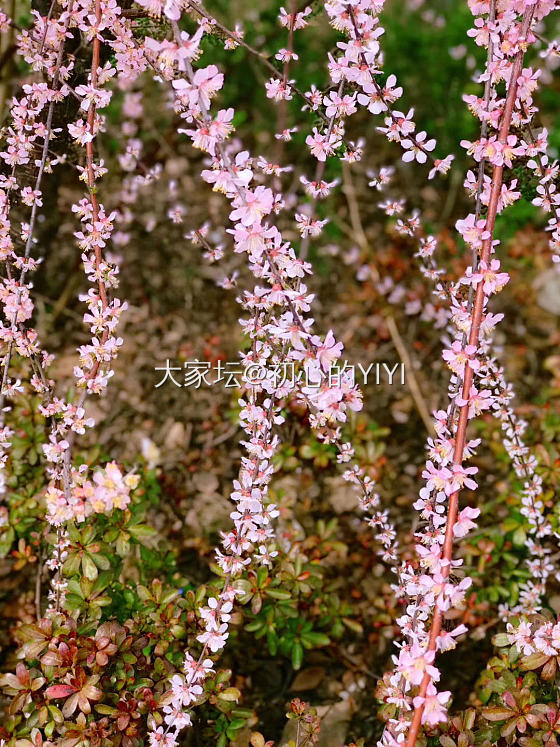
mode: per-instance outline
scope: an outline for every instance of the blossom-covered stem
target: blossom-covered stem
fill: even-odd
[[[310,242],[310,234],[306,233],[302,238],[299,255],[299,259],[306,260]],[[315,183],[319,183],[323,178],[326,166],[326,160],[322,161],[318,159],[314,179]],[[325,135],[328,143],[336,120],[336,112],[330,118]],[[316,206],[318,201],[318,197],[316,194],[312,199],[310,209],[311,214],[310,219],[312,220],[314,216]],[[338,89],[337,94],[340,97],[344,88],[344,77],[340,82]]]
[[[95,232],[95,226],[99,219],[99,205],[95,191],[94,154],[94,149],[96,106],[92,100],[88,111],[87,126],[91,139],[85,144],[86,156],[86,165],[87,183],[92,211],[92,225]],[[73,443],[76,435],[73,430],[68,440],[69,445],[64,454],[63,481],[66,498],[69,499],[71,486],[70,474]],[[101,248],[96,241],[94,248],[95,266],[98,278],[97,284],[103,311],[107,308],[107,297],[106,288],[100,272],[102,257]],[[93,39],[92,48],[91,85],[94,90],[97,86],[101,44],[98,32]],[[95,21],[98,26],[102,19],[101,0],[95,0]],[[97,374],[101,360],[97,360],[87,378],[94,379]],[[85,389],[82,393],[77,407],[82,408],[89,390]],[[109,332],[106,326],[102,334],[102,345],[107,341]]]
[[[491,67],[494,55],[494,44],[492,35],[489,35],[486,70],[487,78],[485,82],[484,93],[484,105],[485,111],[488,111],[492,89],[492,69]],[[477,220],[480,215],[481,207],[482,203],[481,199],[483,187],[486,159],[482,156],[479,166],[478,173],[477,192],[475,202],[475,213]],[[488,19],[489,23],[493,23],[495,19],[496,4],[496,0],[490,0],[489,12]],[[481,138],[486,138],[488,130],[488,122],[484,118],[481,125]],[[476,269],[477,259],[477,253],[473,250],[473,273]],[[470,297],[468,301],[472,304]]]
[[[488,45],[486,69],[487,78],[485,82],[484,93],[484,109],[488,112],[492,90],[492,73],[491,64],[493,60],[494,52],[494,44],[492,34],[489,35]],[[486,160],[483,156],[479,164],[477,179],[477,188],[475,200],[475,223],[479,221],[482,205],[482,195],[484,184],[484,180]],[[473,245],[471,266],[473,274],[476,271],[479,257],[477,248]],[[493,23],[495,19],[496,7],[496,0],[490,0],[488,22]],[[449,411],[447,424],[449,429],[453,422],[456,410],[456,404],[454,398]],[[473,304],[475,291],[472,285],[469,288],[468,303],[467,308],[470,314]],[[486,138],[488,131],[488,122],[484,118],[481,125],[481,139]],[[461,379],[458,378],[456,386],[456,393],[459,393],[461,386]],[[466,330],[463,334],[462,343],[463,348],[465,347],[467,340]]]
[[[115,274],[104,261],[102,251],[111,232],[113,215],[107,216],[96,195],[96,166],[94,160],[94,142],[98,126],[98,104],[105,102],[98,88],[100,81],[101,26],[103,22],[109,22],[110,15],[106,6],[102,6],[102,0],[92,0],[90,7],[92,11],[87,17],[89,23],[88,32],[92,33],[92,52],[89,85],[83,87],[84,98],[81,105],[88,112],[85,126],[81,121],[72,126],[85,145],[86,163],[84,174],[89,196],[73,209],[80,213],[87,233],[76,233],[82,247],[92,250],[90,257],[85,251],[82,256],[88,277],[97,287],[86,296],[91,313],[84,316],[84,321],[92,323],[93,345],[79,349],[86,371],[76,366],[74,371],[79,383],[84,387],[74,411],[81,422],[67,429],[66,438],[59,442],[63,452],[61,460],[56,457],[57,440],[55,435],[51,438],[55,461],[61,461],[61,469],[52,473],[60,487],[51,486],[48,520],[57,527],[57,540],[55,554],[49,567],[56,572],[52,584],[54,591],[54,606],[47,611],[58,613],[62,610],[64,599],[64,585],[62,577],[62,565],[67,538],[65,523],[70,518],[82,518],[86,511],[111,510],[114,504],[123,507],[129,500],[129,491],[135,481],[122,476],[115,463],[108,465],[105,477],[101,472],[93,478],[101,487],[102,499],[94,506],[86,506],[79,497],[86,477],[83,471],[72,472],[72,453],[76,435],[94,424],[93,419],[84,420],[84,402],[91,391],[101,392],[110,373],[104,378],[101,371],[102,362],[113,358],[122,340],[109,337],[117,321],[112,318],[114,311],[117,315],[126,307],[117,301],[108,302],[107,285],[116,286]],[[72,406],[57,402],[54,411],[67,410]],[[110,493],[103,493],[108,486]]]
[[[93,226],[99,219],[99,205],[95,191],[94,152],[96,106],[93,100],[88,110],[87,127],[92,138],[85,144],[86,158],[87,182],[92,210]],[[97,86],[101,44],[99,35],[97,32],[93,39],[92,48],[91,85],[94,90]],[[94,246],[95,266],[98,273],[98,289],[103,308],[107,308],[107,296],[105,284],[101,276],[100,267],[102,260],[101,246],[96,242]],[[96,24],[100,24],[102,16],[101,5],[101,0],[95,0],[95,14]],[[89,376],[95,378],[99,364],[99,360]],[[108,330],[104,329],[103,342],[108,338]]]
[[[201,3],[186,0],[185,6],[196,12],[218,28],[223,34],[240,46],[259,59],[266,67],[270,71],[271,75],[282,82],[284,78],[283,72],[278,70],[265,55],[250,45],[232,31],[225,26],[207,11]],[[297,86],[293,83],[289,83],[289,89],[304,101],[311,107],[315,114],[321,118],[327,124],[330,118],[320,109],[314,109],[312,100]]]
[[[40,192],[43,177],[47,160],[52,133],[52,124],[55,102],[55,96],[49,102],[45,124],[45,131],[42,151],[34,187],[34,193]],[[60,72],[63,60],[66,34],[70,23],[73,2],[70,2],[67,12],[64,28],[64,33],[60,41],[52,81],[52,92],[54,93],[58,90],[60,78]],[[10,340],[3,364],[3,372],[0,393],[0,426],[3,421],[4,415],[4,409],[5,389],[8,378],[12,352],[13,352],[13,340]],[[24,253],[24,259],[29,258],[33,241],[38,208],[38,201],[33,201]],[[15,305],[18,306],[20,301],[27,270],[25,264],[23,264],[20,275]],[[17,307],[11,322],[12,330],[17,327]],[[41,44],[43,48],[48,26],[45,22],[45,33]],[[53,12],[54,2],[50,6],[48,19]],[[9,276],[9,266],[7,262],[7,271]]]
[[[98,220],[99,216],[99,206],[95,191],[95,187],[93,138],[86,145],[87,171],[87,179],[92,209],[94,225]],[[91,87],[96,89],[98,76],[98,70],[100,59],[100,49],[101,45],[99,36],[97,32],[93,40],[92,55]],[[93,137],[95,132],[95,124],[96,108],[93,100],[88,111],[88,130]],[[101,277],[99,277],[98,286],[100,296],[104,309],[107,305],[107,298],[105,285]],[[95,263],[98,273],[102,261],[101,248],[97,242],[94,247],[95,251]],[[99,24],[101,20],[101,0],[95,0],[95,9],[96,23]],[[91,376],[95,376],[94,372]]]
[[[205,642],[198,658],[185,679],[185,687],[190,688],[199,677],[199,672],[202,672],[204,677],[204,663],[209,650],[209,643]],[[222,608],[231,600],[228,593],[233,575],[233,571],[231,568],[224,577],[224,583],[215,610],[216,617],[219,618]],[[274,397],[270,397],[267,413],[267,432],[263,436],[263,441],[269,441],[272,434],[271,418],[275,401]],[[252,482],[256,481],[262,463],[262,459],[256,458],[252,477]],[[177,718],[170,718],[167,723],[167,727],[164,733],[167,735],[173,728],[177,728],[175,724]],[[250,397],[252,404],[255,404],[255,393],[252,387]],[[253,436],[256,437],[258,432],[258,427],[256,423],[253,428]]]
[[[377,81],[372,73],[371,80],[373,85],[378,95],[387,108],[388,113],[392,121],[397,123],[398,119],[389,103],[387,102],[382,88]],[[435,160],[433,156],[422,144],[413,133],[409,133],[408,138],[414,145],[421,152],[429,159],[433,162]],[[349,3],[348,11],[352,24],[356,40],[363,40],[357,23],[354,10]],[[370,66],[363,51],[360,54],[361,61],[367,70]]]
[[[522,42],[513,62],[498,137],[500,143],[505,144],[509,132],[518,86],[518,78],[521,71],[525,50]],[[491,254],[495,222],[503,175],[503,165],[494,165],[485,229],[489,235],[482,243],[481,252],[481,261],[488,262]],[[462,397],[467,403],[461,406],[455,439],[454,455],[453,460],[454,465],[462,465],[469,411],[468,399],[474,372],[471,366],[465,366]],[[456,490],[449,498],[446,527],[442,555],[447,563],[442,569],[442,574],[445,578],[449,575],[453,544],[454,528],[457,519],[460,491]],[[415,708],[405,747],[414,747],[421,723],[427,689],[432,677],[426,672],[422,680],[419,690],[418,704]],[[476,290],[468,343],[477,349],[485,297],[483,283],[479,283]],[[427,650],[435,652],[437,639],[442,625],[442,611],[436,606],[434,610],[430,631]],[[529,31],[535,8],[533,4],[525,10],[521,34],[522,39],[526,39]]]
[[[522,506],[521,512],[527,519],[529,525],[528,534],[535,536],[527,539],[529,557],[526,562],[530,572],[530,578],[521,585],[519,603],[511,609],[504,607],[504,616],[523,612],[527,614],[536,613],[542,609],[541,601],[546,589],[547,580],[554,568],[550,563],[550,549],[544,546],[543,540],[552,535],[554,531],[547,516],[543,513],[542,491],[542,480],[536,473],[537,461],[534,455],[529,455],[529,449],[523,441],[522,436],[526,426],[526,422],[518,418],[508,404],[513,395],[511,388],[505,381],[502,369],[496,367],[492,361],[488,361],[488,384],[495,392],[494,416],[500,419],[503,434],[503,443],[510,457],[513,468],[518,478],[523,478],[524,482],[520,492]]]
[[[292,0],[292,4],[290,17],[287,50],[288,54],[284,63],[282,77],[283,85],[286,87],[288,83],[289,72],[294,43],[294,27],[296,19],[297,9],[297,0]],[[280,134],[286,127],[288,103],[287,99],[283,98],[279,103],[277,122],[277,130]],[[277,145],[275,157],[275,163],[281,164],[284,142],[280,137],[277,141]]]
[[[45,168],[52,134],[52,123],[54,111],[55,98],[51,98],[48,109],[45,126],[46,131],[34,189],[36,191],[40,189]],[[66,33],[70,24],[73,2],[70,2],[67,11],[67,15],[64,28],[65,32],[62,37],[58,51],[52,84],[53,92],[56,92],[59,86],[61,65],[63,61]],[[36,200],[33,204],[29,223],[30,223],[28,236],[26,241],[24,254],[25,258],[29,257],[33,240],[38,207]],[[20,284],[24,283],[26,272],[25,265],[22,269],[20,277]]]

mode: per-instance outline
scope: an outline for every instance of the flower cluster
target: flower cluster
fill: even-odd
[[[542,655],[544,661],[551,657],[560,655],[560,622],[531,622],[524,616],[512,622],[508,622],[506,626],[506,633],[499,636],[499,640],[504,639],[511,645],[515,647],[522,656],[527,657],[537,654]]]
[[[416,161],[422,164],[434,159],[431,154],[436,146],[436,140],[428,137],[425,131],[416,132],[413,108],[405,114],[392,106],[402,97],[403,89],[398,85],[395,74],[388,75],[385,82],[381,82],[383,57],[379,39],[385,32],[377,17],[383,8],[384,3],[377,0],[353,0],[347,3],[327,2],[325,8],[332,26],[346,35],[348,40],[336,44],[340,52],[335,56],[329,55],[329,72],[333,85],[338,87],[338,91],[323,99],[323,104],[329,107],[336,122],[324,133],[315,132],[314,136],[307,139],[313,153],[321,160],[332,154],[341,143],[344,133],[343,118],[356,112],[358,103],[374,115],[384,114],[384,125],[377,128],[388,140],[401,144],[404,162]],[[453,156],[436,160],[430,178],[437,172],[445,173],[449,170]],[[352,161],[359,157],[360,148],[349,148],[344,160]],[[354,93],[344,95],[344,86],[348,86]]]
[[[87,470],[83,467],[72,471],[72,491],[69,504],[65,498],[64,492],[52,485],[47,489],[46,497],[47,509],[47,519],[51,525],[58,526],[68,521],[82,522],[90,515],[94,513],[110,513],[115,509],[124,510],[130,502],[130,492],[138,485],[139,476],[132,474],[124,475],[115,461],[108,463],[103,469],[98,469],[94,472],[91,480],[86,478]]]

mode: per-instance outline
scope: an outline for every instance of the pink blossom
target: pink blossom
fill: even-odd
[[[436,143],[435,139],[426,140],[427,135],[425,131],[420,131],[414,139],[404,138],[406,139],[401,140],[401,145],[405,151],[402,157],[402,161],[409,162],[415,160],[419,163],[425,163],[427,159],[427,152],[432,151],[435,147]]]
[[[274,204],[274,197],[272,191],[268,188],[263,186],[259,186],[253,191],[247,189],[242,195],[237,195],[233,201],[234,210],[230,214],[230,218],[233,222],[239,220],[245,226],[251,226],[256,223],[260,222],[263,217],[271,212]]]
[[[449,701],[452,695],[448,690],[439,694],[431,681],[427,688],[425,697],[417,696],[413,699],[414,708],[419,708],[424,705],[422,716],[422,723],[431,726],[435,726],[439,723],[447,719],[447,715],[445,706]]]
[[[457,520],[453,528],[454,536],[460,538],[466,536],[470,530],[476,527],[476,523],[471,520],[478,517],[480,513],[479,508],[472,508],[467,506],[459,512]]]
[[[490,295],[499,292],[509,281],[509,275],[503,272],[499,272],[501,262],[497,259],[492,259],[489,264],[484,260],[480,261],[476,272],[472,273],[472,268],[468,268],[466,275],[472,285],[476,287],[478,283],[483,282],[483,290],[486,295]]]
[[[480,362],[474,357],[477,351],[475,346],[471,345],[467,345],[463,348],[460,341],[456,340],[452,344],[451,349],[444,350],[442,356],[453,372],[460,376],[464,375],[465,366],[467,365],[476,372],[480,367]]]

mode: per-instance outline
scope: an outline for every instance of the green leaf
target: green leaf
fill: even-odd
[[[521,670],[525,670],[524,671],[537,669],[547,662],[550,657],[546,654],[537,652],[537,653],[522,657],[519,664]]]
[[[71,579],[68,583],[68,593],[78,596],[82,599],[84,599],[84,595],[83,591],[82,586],[76,579]]]
[[[84,574],[86,578],[92,581],[96,580],[98,576],[98,571],[97,567],[92,559],[88,554],[84,554],[82,561],[82,567]]]
[[[64,717],[60,709],[54,705],[48,705],[48,711],[52,719],[59,725],[64,723]]]
[[[495,635],[493,639],[493,644],[498,647],[504,647],[510,645],[509,643],[508,636],[506,633],[502,633]]]
[[[292,665],[295,670],[300,670],[303,660],[303,648],[302,644],[298,641],[294,641],[291,656]]]
[[[518,547],[522,547],[526,545],[527,536],[525,530],[520,526],[513,534],[512,538],[512,542],[514,546]]]
[[[108,705],[103,704],[95,705],[95,710],[99,713],[103,715],[113,716],[118,714],[118,709],[115,708]]]
[[[259,588],[262,587],[268,577],[268,571],[267,566],[261,565],[257,572],[257,584]]]
[[[362,625],[357,621],[350,618],[344,617],[342,621],[349,629],[359,634],[363,634],[364,630]]]
[[[329,645],[330,641],[329,637],[325,634],[317,632],[306,632],[301,634],[301,640],[303,644],[306,648],[311,648],[325,646]]]
[[[265,593],[267,597],[270,597],[274,599],[282,600],[286,601],[291,599],[293,597],[289,591],[277,589],[267,589]]]
[[[91,557],[97,567],[102,570],[107,571],[110,569],[111,565],[109,558],[101,553],[92,553]]]
[[[519,527],[519,520],[513,517],[507,517],[502,524],[502,528],[505,533],[515,530]]]
[[[249,632],[255,632],[265,627],[266,627],[266,621],[261,619],[256,619],[245,626],[245,630]]]
[[[117,539],[116,546],[116,550],[117,554],[121,557],[125,557],[130,553],[130,547],[129,534],[121,532]]]
[[[154,537],[158,533],[154,528],[147,525],[138,524],[136,525],[129,525],[127,528],[131,536],[139,542],[143,544],[149,544],[145,541]]]
[[[152,599],[152,595],[148,588],[140,584],[136,586],[136,591],[141,601],[145,602]]]
[[[69,535],[71,540],[75,543],[81,543],[81,536],[79,530],[73,522],[69,522],[66,526]]]
[[[71,553],[63,564],[63,571],[64,575],[69,576],[73,576],[78,574],[81,562],[81,559],[78,553]]]
[[[9,527],[0,537],[0,558],[4,558],[8,554],[12,547],[15,537],[15,532],[13,527]]]
[[[218,698],[225,701],[232,702],[237,702],[241,696],[241,692],[237,688],[233,687],[229,687],[222,692],[218,694]]]
[[[83,605],[84,601],[82,597],[75,594],[68,593],[65,599],[65,603],[69,610],[76,610],[80,609]]]
[[[235,733],[245,726],[245,719],[241,718],[237,718],[232,720],[228,726],[226,733],[229,738],[234,739],[237,735]]]

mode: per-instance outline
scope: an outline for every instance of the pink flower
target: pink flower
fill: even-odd
[[[208,630],[201,635],[197,636],[197,640],[201,643],[207,645],[209,649],[212,653],[216,653],[224,647],[229,634],[227,631],[227,624],[223,623],[215,630]]]
[[[453,490],[457,490],[464,487],[474,491],[478,487],[476,482],[468,476],[478,473],[478,467],[463,467],[462,465],[454,464],[452,468],[453,476]]]
[[[340,142],[332,133],[328,138],[326,134],[322,134],[315,128],[313,128],[313,134],[307,136],[306,143],[309,147],[312,154],[320,161],[326,161],[326,157],[330,155],[334,152],[334,148],[339,146]]]
[[[402,140],[401,144],[405,151],[402,157],[402,161],[409,162],[415,160],[419,163],[424,164],[427,160],[427,152],[432,151],[435,147],[436,143],[435,139],[426,140],[427,135],[425,131],[420,131],[413,140],[408,138]]]
[[[453,531],[455,537],[460,538],[464,537],[472,529],[476,527],[476,523],[471,520],[478,517],[480,513],[479,508],[472,508],[467,506],[459,513],[457,521],[454,526]]]
[[[424,651],[419,644],[414,643],[410,648],[404,647],[401,649],[398,661],[398,666],[399,670],[408,681],[413,685],[420,685],[426,672],[430,676],[431,680],[438,681],[440,676],[439,670],[432,665],[436,655],[434,651]]]
[[[149,747],[174,747],[177,743],[174,733],[167,734],[163,726],[162,725],[149,733]]]
[[[184,677],[178,674],[174,674],[171,679],[170,682],[174,698],[181,706],[189,706],[202,694],[203,690],[201,686],[197,684],[187,684]]]
[[[267,228],[260,223],[256,222],[251,226],[246,226],[241,223],[236,225],[234,229],[227,229],[228,233],[233,234],[235,245],[234,252],[247,252],[251,257],[254,262],[258,260],[266,248],[267,240],[274,238],[278,231],[275,226]]]
[[[480,248],[483,241],[490,238],[490,233],[485,230],[486,225],[486,221],[483,219],[476,221],[474,214],[469,214],[465,219],[457,221],[455,225],[456,229],[462,236],[464,241],[473,248]]]
[[[455,401],[458,406],[462,407],[468,404],[469,406],[469,410],[468,415],[469,419],[479,415],[482,412],[491,408],[494,401],[494,397],[491,391],[487,389],[485,389],[479,392],[475,386],[471,386],[468,399],[463,399],[460,395],[456,397]]]
[[[234,210],[230,214],[230,219],[235,222],[239,220],[245,226],[250,226],[261,221],[264,215],[268,214],[272,211],[274,203],[274,198],[272,190],[264,186],[259,186],[253,191],[246,189],[241,195],[237,195],[233,201]]]
[[[447,720],[447,712],[445,706],[450,699],[451,694],[448,690],[439,694],[431,681],[426,689],[426,697],[416,696],[413,701],[414,708],[420,708],[423,704],[424,708],[422,715],[422,724],[426,724],[430,726],[434,726],[442,722]]]
[[[328,371],[334,361],[336,361],[340,356],[344,347],[342,342],[336,342],[332,330],[329,330],[322,344],[320,342],[316,337],[312,338],[312,342],[319,345],[316,352],[316,357],[320,365],[324,371]]]
[[[520,653],[526,656],[533,654],[536,650],[534,644],[534,636],[530,624],[525,621],[521,621],[518,627],[514,627],[511,623],[508,623],[507,632],[509,643],[516,646]]]
[[[288,100],[292,99],[291,87],[289,84],[294,82],[293,80],[285,83],[283,80],[276,78],[272,78],[265,83],[266,94],[268,98],[274,99],[275,101]]]
[[[211,65],[205,68],[199,68],[195,73],[193,77],[193,85],[197,90],[202,105],[207,108],[210,106],[210,99],[216,92],[222,88],[224,79],[223,74],[219,73],[218,69],[215,65]]]
[[[90,142],[94,139],[94,134],[90,132],[87,123],[80,119],[75,123],[70,123],[67,125],[70,135],[82,146]]]
[[[473,345],[468,345],[463,349],[459,340],[455,340],[452,344],[451,349],[444,350],[442,356],[452,371],[459,376],[463,376],[467,364],[476,372],[480,367],[480,362],[474,357],[476,353],[476,349]]]
[[[178,21],[181,16],[181,0],[166,0],[164,8],[164,13],[166,17],[173,21]]]
[[[443,630],[439,635],[436,642],[438,651],[442,651],[442,652],[454,649],[456,646],[456,642],[455,638],[466,633],[468,629],[464,624],[461,624],[451,631],[447,631]]]
[[[455,157],[451,154],[442,159],[435,159],[434,166],[429,172],[428,179],[433,179],[437,173],[446,174],[449,170]]]
[[[482,280],[484,293],[488,295],[499,292],[509,281],[509,274],[504,272],[499,272],[501,262],[497,259],[492,259],[489,266],[485,260],[480,260],[477,272],[473,273],[472,268],[468,268],[466,275],[472,285],[476,287]]]
[[[304,28],[308,25],[308,21],[306,21],[306,17],[312,13],[312,7],[306,6],[303,11],[292,14],[288,13],[284,7],[280,8],[279,20],[280,24],[286,28],[292,28],[295,30],[299,30]]]
[[[395,75],[390,75],[387,79],[385,87],[379,88],[372,82],[366,82],[362,87],[363,93],[358,94],[358,101],[361,105],[366,106],[371,113],[376,114],[387,111],[388,105],[393,103],[401,97],[403,91],[402,87],[395,87],[397,80]]]
[[[348,116],[356,112],[355,99],[355,95],[345,95],[342,97],[335,92],[333,92],[323,98],[323,105],[326,107],[325,112],[328,117],[338,118]]]
[[[379,131],[384,133],[389,141],[401,142],[402,137],[406,137],[415,130],[416,126],[412,118],[415,111],[411,108],[407,114],[397,111],[393,111],[393,116],[384,118],[386,127],[377,127]]]
[[[448,489],[451,487],[452,473],[448,468],[444,467],[437,469],[431,461],[426,461],[426,468],[422,473],[422,477],[427,480],[427,488],[431,490],[443,491],[449,494],[454,491]]]
[[[324,226],[329,222],[328,218],[324,220],[313,220],[309,217],[307,215],[296,213],[295,218],[298,228],[302,237],[304,238],[308,236],[316,237],[320,235]]]

